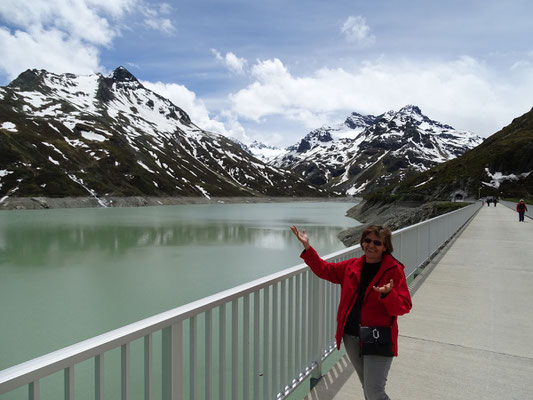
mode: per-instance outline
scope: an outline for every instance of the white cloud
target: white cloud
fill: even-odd
[[[176,30],[171,20],[167,18],[158,18],[150,17],[145,19],[145,25],[150,28],[154,30],[158,30],[168,35],[172,35]]]
[[[237,57],[233,52],[229,52],[224,56],[218,51],[215,49],[211,49],[211,51],[219,61],[220,61],[231,71],[238,74],[244,74],[246,71],[247,61],[246,59]]]
[[[255,81],[237,92],[230,95],[232,111],[240,118],[258,122],[270,117],[281,117],[298,121],[308,128],[315,128],[325,123],[335,123],[353,111],[372,114],[380,114],[391,109],[397,110],[407,104],[415,104],[421,107],[423,112],[431,118],[450,124],[457,129],[467,129],[484,136],[488,136],[507,124],[521,112],[530,110],[529,94],[533,91],[533,72],[528,79],[514,79],[511,69],[506,80],[480,62],[470,57],[464,57],[448,62],[423,62],[381,59],[373,62],[366,62],[351,69],[341,68],[324,68],[317,71],[311,76],[296,77],[277,59],[258,62],[251,68]]]
[[[89,74],[102,69],[98,61],[98,51],[96,47],[81,43],[79,39],[69,37],[62,32],[55,29],[43,30],[39,28],[32,29],[28,32],[18,31],[12,33],[5,29],[0,27],[0,48],[9,50],[3,51],[0,60],[0,68],[12,79],[28,68],[45,69],[56,73],[73,72],[81,74]]]
[[[167,3],[161,3],[157,9],[144,5],[140,7],[142,12],[145,16],[144,25],[152,29],[160,31],[168,35],[172,35],[177,31],[172,21],[169,18],[161,16],[171,13],[172,9],[171,5]]]
[[[118,32],[108,18],[119,18],[132,7],[136,0],[111,0],[107,1],[97,0],[74,1],[58,0],[34,0],[26,2],[15,0],[1,0],[0,5],[0,16],[11,24],[15,25],[21,30],[30,31],[40,26],[42,31],[46,31],[55,29],[63,32],[82,41],[97,45],[109,45]]]
[[[162,3],[159,5],[159,9],[162,14],[170,14],[173,8],[172,7],[169,3]]]
[[[361,16],[349,16],[341,28],[341,32],[345,35],[346,40],[349,42],[354,43],[361,45],[371,45],[375,43],[375,36],[370,34],[370,28],[367,24],[365,18]]]
[[[145,25],[168,34],[174,31],[172,23],[168,18],[160,16],[172,11],[168,3],[164,3],[157,9],[151,7],[143,0],[33,0],[29,1],[11,0],[1,0],[0,5],[0,19],[7,22],[4,27],[0,27],[0,46],[2,53],[0,60],[0,73],[5,73],[9,79],[13,79],[23,71],[29,68],[43,68],[55,73],[69,72],[81,74],[104,72],[99,60],[101,47],[109,47],[124,27],[124,18],[133,13],[138,13],[145,18]]]
[[[196,96],[196,94],[182,85],[172,83],[152,82],[142,81],[142,84],[147,88],[170,100],[177,106],[183,109],[190,117],[192,122],[204,130],[217,133],[223,134],[229,137],[235,138],[244,142],[248,142],[245,131],[231,112],[226,111],[221,114],[222,121],[211,118],[204,102]]]

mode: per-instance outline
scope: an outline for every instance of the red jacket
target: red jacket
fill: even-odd
[[[408,289],[404,272],[404,266],[388,253],[383,258],[380,268],[366,290],[361,309],[361,325],[366,326],[392,326],[393,354],[397,356],[397,343],[398,333],[397,316],[408,313],[412,306],[410,294]],[[307,251],[302,252],[301,257],[317,276],[333,283],[341,285],[341,296],[337,314],[337,329],[335,337],[339,349],[348,315],[354,305],[357,298],[361,272],[366,257],[355,258],[337,263],[332,263],[324,261],[311,246]],[[388,283],[393,278],[394,288],[382,299],[379,293],[373,290],[373,286],[382,286]]]
[[[526,204],[523,202],[519,202],[518,204],[517,202],[516,208],[517,212],[524,212],[528,211]]]

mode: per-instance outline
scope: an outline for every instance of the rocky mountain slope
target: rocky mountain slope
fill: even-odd
[[[43,70],[27,70],[7,86],[0,88],[0,202],[8,196],[39,196],[54,197],[77,196],[194,196],[324,196],[326,192],[291,174],[268,165],[253,157],[240,146],[222,135],[206,132],[195,125],[184,111],[166,99],[146,88],[125,68],[119,67],[108,76],[98,74],[87,76],[49,73]]]
[[[336,127],[325,126],[311,132],[297,144],[291,147],[270,162],[274,166],[295,171],[311,183],[337,192],[341,194],[360,195],[397,183],[419,172],[425,171],[434,166],[459,156],[483,142],[481,138],[469,132],[456,130],[450,126],[430,119],[416,106],[409,105],[397,111],[390,111],[379,116],[363,115],[352,113],[343,123]]]
[[[449,198],[457,190],[465,191],[467,195],[474,198],[492,195],[511,197],[533,197],[533,109],[521,116],[516,118],[508,125],[488,138],[477,147],[467,152],[462,156],[437,166],[423,173],[408,179],[388,190],[397,197],[426,199],[441,198]]]

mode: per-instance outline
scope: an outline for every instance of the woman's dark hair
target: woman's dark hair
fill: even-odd
[[[385,254],[389,254],[393,252],[393,247],[391,239],[391,230],[387,226],[377,225],[369,225],[363,232],[360,241],[361,248],[365,238],[371,233],[382,239],[385,247]]]

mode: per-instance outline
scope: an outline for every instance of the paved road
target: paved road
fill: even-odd
[[[504,206],[483,207],[437,262],[413,296],[413,308],[410,314],[399,318],[400,335],[399,342],[399,357],[393,362],[387,386],[389,396],[394,400],[464,400],[480,399],[487,400],[520,400],[533,399],[533,221],[526,218],[526,222],[518,223],[517,213]],[[350,400],[363,400],[362,390],[355,373],[346,373],[353,368],[344,361],[333,375],[340,377],[337,385],[326,379],[308,397],[316,399]],[[347,377],[343,383],[342,374]]]

